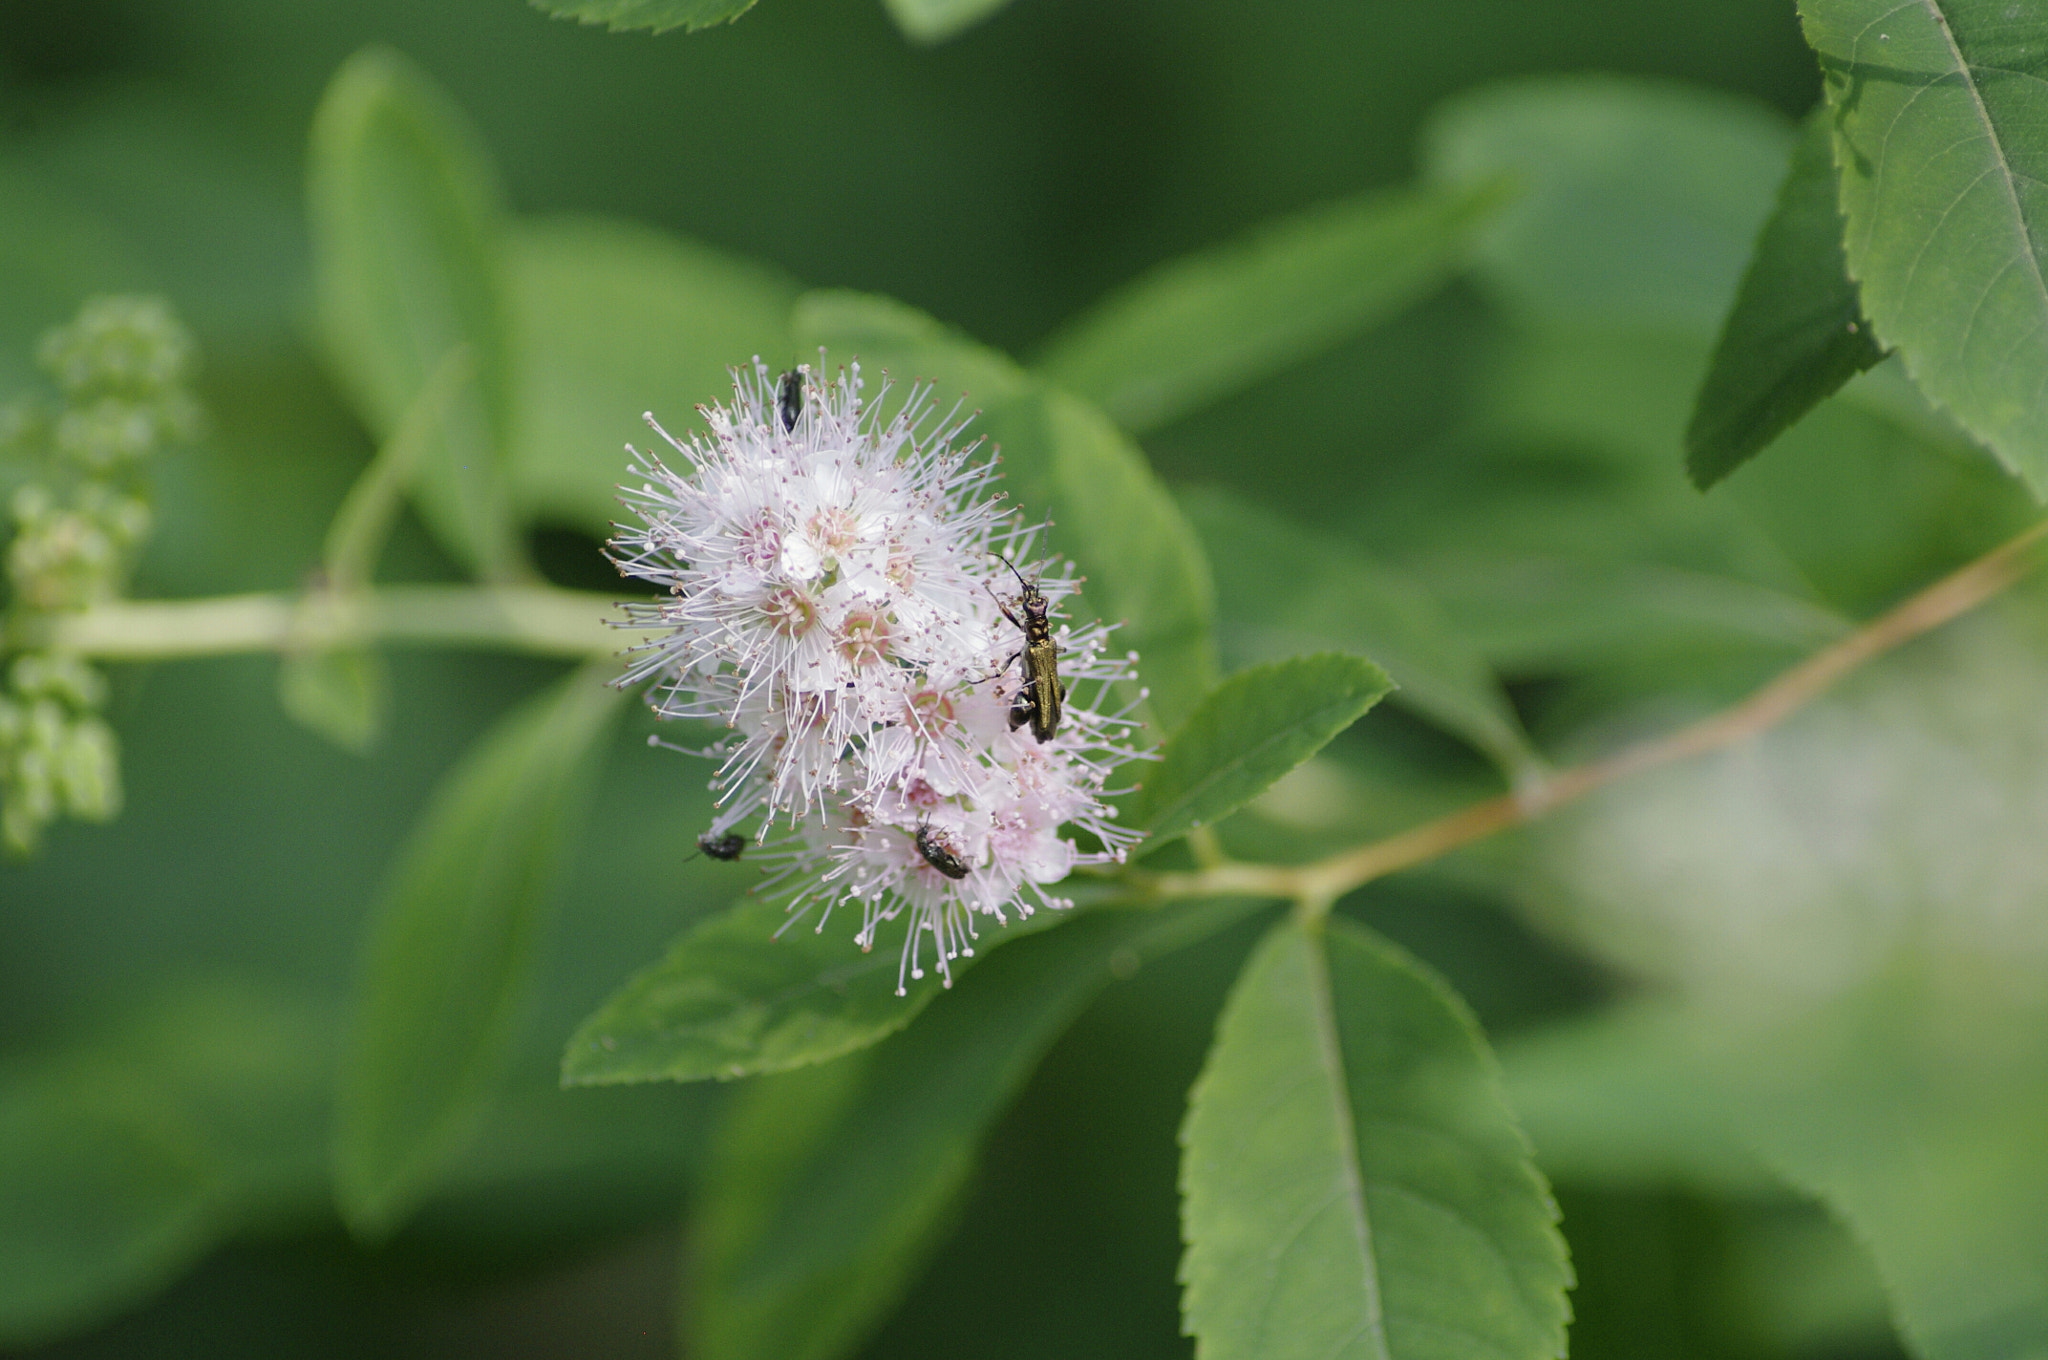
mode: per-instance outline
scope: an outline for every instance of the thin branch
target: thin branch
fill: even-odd
[[[1305,865],[1289,867],[1236,863],[1218,864],[1187,873],[1131,874],[1129,880],[1162,897],[1237,895],[1291,898],[1304,903],[1329,903],[1374,879],[1436,859],[1450,851],[1534,819],[1618,780],[1740,743],[1769,730],[1860,666],[1978,607],[2024,576],[2035,565],[2034,553],[2048,533],[2046,520],[1923,590],[1840,641],[1805,659],[1737,704],[1671,733],[1630,746],[1608,757],[1563,770],[1533,788],[1483,801],[1396,835]]]

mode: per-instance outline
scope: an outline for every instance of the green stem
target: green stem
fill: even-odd
[[[265,593],[181,601],[121,601],[96,605],[75,613],[21,616],[10,622],[7,639],[9,649],[50,649],[105,661],[136,661],[264,652],[312,651],[344,646],[391,644],[461,647],[573,658],[613,654],[639,637],[606,623],[617,615],[616,597],[544,586],[399,585],[342,594],[319,591],[303,596]]]

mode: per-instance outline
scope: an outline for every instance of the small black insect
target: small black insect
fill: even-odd
[[[955,880],[963,879],[971,872],[971,867],[964,857],[957,843],[949,833],[932,827],[928,822],[920,822],[916,835],[916,845],[925,860],[942,875]]]
[[[782,374],[778,383],[776,407],[784,432],[792,432],[803,410],[804,400],[804,386],[801,372],[793,369]]]
[[[1021,619],[998,597],[997,602],[1005,617],[1024,633],[1025,646],[1005,661],[1004,667],[1021,657],[1023,685],[1008,715],[1012,730],[1028,721],[1034,738],[1041,743],[1053,738],[1059,727],[1067,690],[1058,673],[1059,647],[1052,637],[1049,619],[1049,603],[1034,580],[1027,581],[1007,558],[997,554],[1016,576],[1022,589],[1017,601]]]
[[[745,849],[745,841],[738,833],[730,832],[715,836],[708,829],[697,836],[698,848],[704,855],[723,862],[732,862],[740,859]]]

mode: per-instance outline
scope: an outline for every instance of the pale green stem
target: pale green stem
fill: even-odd
[[[643,635],[607,624],[618,615],[616,597],[542,586],[396,585],[338,595],[318,591],[306,596],[271,593],[164,602],[124,601],[101,604],[70,614],[21,616],[10,625],[10,648],[55,650],[104,661],[139,661],[242,653],[304,651],[357,645],[402,644],[475,648],[574,658],[616,653]]]

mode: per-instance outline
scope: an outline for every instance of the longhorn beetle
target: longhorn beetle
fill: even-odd
[[[802,412],[804,401],[804,391],[802,375],[798,370],[792,369],[782,374],[778,382],[776,408],[784,432],[792,432]]]
[[[926,862],[947,878],[955,880],[964,879],[972,870],[952,836],[943,830],[933,828],[927,820],[919,823],[916,835],[916,846]]]
[[[1051,739],[1057,732],[1067,691],[1058,674],[1058,646],[1051,636],[1048,601],[1034,580],[1027,581],[1007,557],[997,553],[1022,586],[1017,606],[1024,617],[1020,620],[999,597],[995,599],[1005,618],[1022,630],[1026,644],[1003,663],[1022,658],[1022,688],[1008,715],[1011,730],[1029,721],[1034,738],[1041,743]]]

